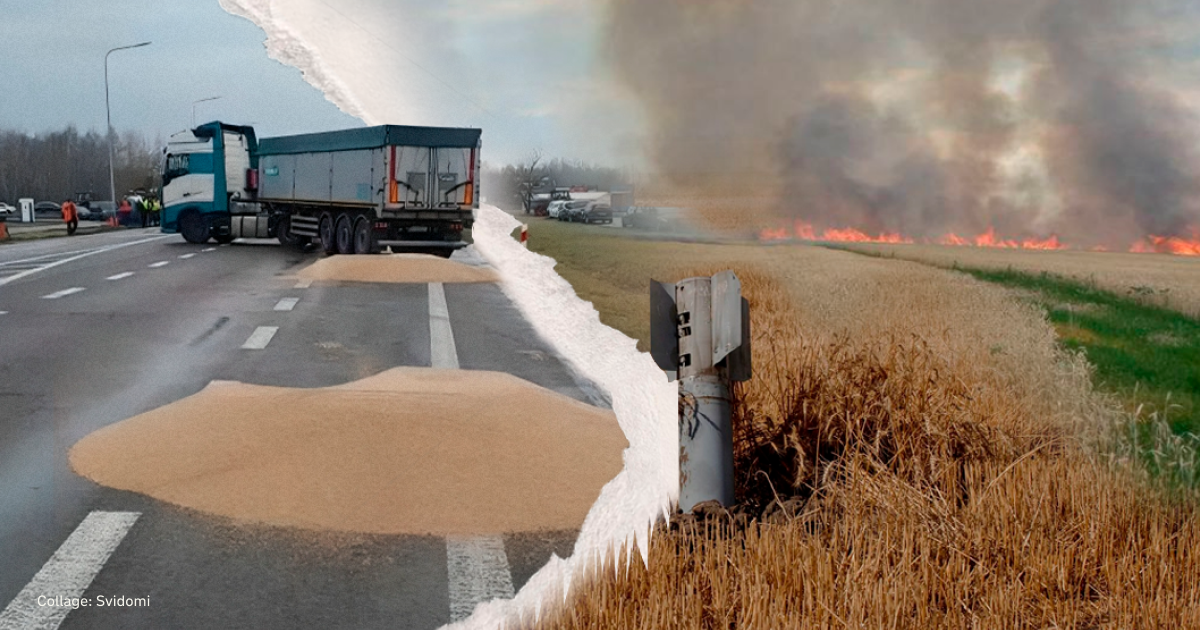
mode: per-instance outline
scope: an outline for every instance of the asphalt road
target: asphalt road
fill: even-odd
[[[40,627],[89,628],[165,627],[178,628],[433,628],[452,621],[448,541],[439,537],[333,534],[240,523],[179,508],[143,496],[100,487],[70,472],[66,456],[72,444],[96,429],[196,393],[214,378],[280,386],[313,387],[340,384],[399,365],[431,365],[428,285],[315,285],[301,290],[286,276],[317,258],[266,244],[194,245],[147,229],[0,246],[0,609],[0,629],[28,626],[15,611],[48,580],[82,580],[83,597],[148,598],[149,606],[81,607]],[[495,285],[444,285],[460,365],[465,369],[503,370],[577,399],[604,404],[559,361]],[[513,587],[518,589],[552,554],[569,555],[577,531],[503,537],[503,555]],[[279,327],[265,350],[245,351],[241,345],[261,326]],[[288,296],[300,299],[292,310],[280,313],[274,306]],[[120,520],[126,513],[140,513],[132,524]]]

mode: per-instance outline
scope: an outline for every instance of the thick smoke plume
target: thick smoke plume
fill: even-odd
[[[639,97],[649,120],[649,155],[659,171],[680,181],[736,182],[742,187],[769,182],[782,213],[825,227],[854,227],[870,232],[900,232],[917,238],[995,229],[1011,236],[1060,235],[1082,245],[1124,245],[1145,235],[1184,235],[1200,222],[1197,119],[1171,85],[1174,74],[1198,55],[1183,45],[1200,31],[1200,8],[1177,0],[914,0],[902,3],[868,0],[609,0],[608,53],[619,79]]]

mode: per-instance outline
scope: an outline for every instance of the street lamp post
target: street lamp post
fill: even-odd
[[[198,103],[215,100],[222,98],[220,95],[201,99],[192,102],[192,127],[194,128],[196,125],[195,121],[196,111],[196,106]]]
[[[110,101],[109,96],[108,71],[108,56],[117,51],[145,46],[152,43],[148,41],[132,45],[114,48],[108,51],[105,56],[105,91],[107,132],[109,159],[110,191],[110,197],[112,202],[116,205],[115,192],[115,182],[113,162],[114,162],[113,149]]]

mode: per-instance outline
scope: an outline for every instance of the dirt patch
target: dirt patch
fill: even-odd
[[[371,256],[331,256],[323,258],[297,273],[297,278],[335,282],[409,283],[489,283],[498,282],[499,278],[492,269],[473,266],[429,255],[419,254],[388,254]]]
[[[330,388],[294,389],[215,381],[198,394],[94,432],[71,448],[70,459],[74,471],[102,485],[141,493],[176,504],[237,519],[314,529],[395,534],[472,534],[579,528],[602,486],[620,471],[626,442],[614,415],[500,372],[396,368],[362,380]]]

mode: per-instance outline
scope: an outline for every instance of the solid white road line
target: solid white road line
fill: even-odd
[[[72,609],[70,605],[45,605],[48,599],[60,597],[64,599],[80,598],[139,517],[141,513],[93,511],[87,516],[34,577],[0,614],[0,630],[37,629],[57,629]]]
[[[42,296],[42,299],[56,299],[84,291],[85,291],[85,288],[79,287],[73,287]]]
[[[150,268],[160,268],[165,266],[169,264],[169,261],[158,261],[160,262],[153,263],[147,266]]]
[[[265,349],[274,336],[278,332],[278,327],[268,326],[262,326],[257,328],[241,347],[242,349],[257,350]]]
[[[458,622],[470,616],[477,604],[497,598],[509,599],[514,596],[514,589],[502,538],[498,536],[478,537],[447,537],[448,576],[451,623]]]
[[[201,250],[201,253],[204,253],[216,251],[216,248],[212,247],[210,247],[205,249]]]
[[[133,276],[135,272],[124,272],[122,273],[107,277],[106,280],[115,281],[127,278]]]
[[[171,235],[162,235],[130,242],[85,251],[77,255],[55,261],[0,279],[0,286],[7,284],[41,271],[97,254],[135,245],[142,244],[169,237]],[[45,258],[49,256],[42,256],[38,258]],[[11,261],[14,263],[23,261]]]
[[[429,283],[429,302],[431,345],[431,364],[432,368],[459,369],[459,364],[456,348],[450,323],[448,309],[442,283]]]
[[[295,287],[297,289],[305,289],[309,288],[312,284],[312,279],[303,279],[298,281]]]
[[[295,307],[299,300],[299,298],[290,297],[281,299],[274,307],[274,311],[291,311]]]
[[[182,259],[189,259],[195,256],[197,254],[193,253],[189,253],[189,254],[180,255],[179,258]]]

